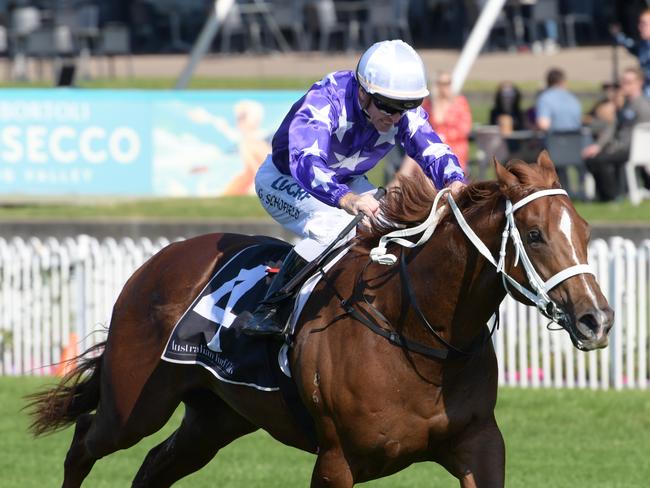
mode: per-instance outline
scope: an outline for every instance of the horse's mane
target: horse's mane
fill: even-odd
[[[429,215],[437,192],[423,172],[418,171],[407,177],[398,174],[396,185],[390,188],[381,203],[382,218],[373,221],[371,228],[359,235],[361,243],[371,243],[388,233],[405,227],[413,227],[423,222]],[[499,182],[493,180],[469,183],[455,199],[464,216],[468,218],[474,214],[486,210],[493,211],[503,196]],[[546,174],[540,170],[540,166],[519,160],[511,160],[505,166],[519,180],[519,184],[508,189],[508,196],[512,198],[517,195],[523,196],[536,190],[556,186],[556,181],[550,184]],[[446,213],[442,221],[450,219],[450,214]]]

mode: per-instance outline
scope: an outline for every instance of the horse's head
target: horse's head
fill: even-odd
[[[541,281],[541,292],[536,291],[538,297],[546,295],[551,302],[546,304],[548,313],[568,332],[574,345],[578,348],[586,351],[605,347],[608,343],[607,335],[613,324],[614,313],[603,294],[595,277],[586,267],[589,232],[588,224],[578,214],[568,196],[542,190],[560,189],[559,181],[553,164],[547,152],[543,151],[534,165],[513,159],[504,166],[495,161],[495,168],[501,193],[512,203],[512,213],[525,253]],[[534,289],[530,272],[523,269],[523,252],[519,263],[515,267],[515,253],[510,255],[505,269],[520,283]]]

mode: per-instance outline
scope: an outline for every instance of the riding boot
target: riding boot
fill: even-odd
[[[271,283],[264,299],[253,313],[241,326],[242,332],[248,335],[267,335],[282,334],[291,309],[287,299],[294,294],[288,294],[283,297],[278,293],[308,262],[292,249],[285,258],[281,266],[279,271]]]

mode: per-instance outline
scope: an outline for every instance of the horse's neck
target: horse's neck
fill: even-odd
[[[429,300],[420,300],[420,305],[425,315],[441,327],[443,336],[453,344],[461,348],[470,344],[480,333],[505,296],[505,292],[494,266],[483,257],[457,224],[453,216],[451,221],[440,227],[440,233],[436,232],[426,247],[414,257],[409,267],[415,288],[419,288],[431,294]],[[486,209],[477,212],[467,219],[469,225],[491,252],[493,256],[498,256],[504,222],[503,212],[491,212]],[[410,327],[419,328],[422,324],[414,324]]]

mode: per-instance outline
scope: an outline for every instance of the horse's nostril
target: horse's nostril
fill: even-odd
[[[578,323],[578,329],[582,335],[586,338],[590,338],[598,334],[600,326],[599,322],[595,316],[591,313],[587,313],[579,317]]]
[[[577,323],[577,330],[586,338],[593,337],[606,336],[613,325],[614,314],[612,308],[606,307],[608,308],[594,310],[579,317]]]

